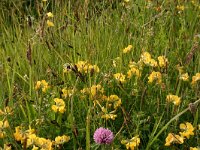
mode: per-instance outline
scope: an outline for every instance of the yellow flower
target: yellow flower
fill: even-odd
[[[49,18],[53,18],[54,17],[53,13],[49,12],[48,11],[47,15]]]
[[[48,90],[50,86],[48,84],[45,80],[40,80],[42,81],[37,81],[36,83],[35,90],[40,90],[38,89],[42,88],[42,92],[46,92],[47,90],[47,88]]]
[[[70,139],[70,137],[65,135],[61,136],[57,136],[55,139],[55,144],[58,145],[63,144],[69,141]]]
[[[167,66],[168,60],[165,56],[159,56],[158,59],[159,65],[161,68],[165,68]]]
[[[194,135],[194,131],[193,133],[194,129],[194,128],[191,123],[187,122],[184,124],[185,123],[180,124],[180,129],[184,131],[183,132],[179,132],[179,134],[183,137],[185,137],[189,139],[190,135]]]
[[[62,88],[62,97],[67,98],[67,97],[71,97],[74,93],[74,89],[68,89],[64,88],[63,90]]]
[[[127,45],[129,46],[123,49],[123,53],[127,53],[131,51],[129,50],[131,50],[133,46],[131,45]]]
[[[36,143],[37,146],[41,148],[41,150],[53,150],[52,146],[53,144],[51,140],[43,138],[37,138]]]
[[[167,102],[173,102],[174,104],[174,105],[178,106],[180,103],[181,102],[180,97],[179,97],[176,95],[169,94],[169,96],[168,94],[166,98]]]
[[[185,7],[182,5],[177,5],[176,9],[177,7],[177,10],[182,11],[184,11]]]
[[[17,126],[16,128],[15,126],[15,131],[14,136],[16,141],[21,141],[22,144],[26,138],[27,139],[30,135],[35,133],[35,130],[30,128],[30,126],[28,130],[24,130],[21,126]]]
[[[118,116],[115,114],[107,113],[109,114],[105,114],[100,117],[107,120],[109,119],[116,120],[114,119]]]
[[[5,137],[6,133],[5,133],[4,129],[9,127],[9,124],[7,120],[3,121],[0,121],[0,139]]]
[[[158,65],[157,61],[153,59],[150,59],[149,65],[153,67],[157,67]]]
[[[56,98],[54,98],[54,100],[56,103],[56,105],[52,105],[52,107],[51,107],[54,112],[57,112],[64,113],[66,109],[65,108],[65,103],[62,99]]]
[[[121,73],[116,73],[115,75],[114,73],[114,77],[118,82],[122,83],[125,83],[125,75],[124,75]]]
[[[4,146],[3,150],[12,150],[12,146],[8,144],[4,144]]]
[[[140,140],[139,136],[136,136],[131,139],[129,140],[123,140],[120,142],[126,146],[126,149],[134,150],[135,148],[135,147],[139,146],[140,142]]]
[[[169,133],[168,136],[167,135],[165,142],[166,140],[165,146],[169,146],[173,143],[182,144],[184,143],[184,138],[178,135],[171,133]]]
[[[113,106],[115,110],[120,106],[121,106],[122,103],[120,98],[116,95],[110,95],[107,99],[108,102],[112,102],[113,104]]]
[[[192,81],[191,84],[194,85],[195,85],[198,80],[200,80],[200,73],[196,73],[196,75],[192,77]]]
[[[27,143],[26,144],[27,148],[35,144],[36,141],[38,137],[34,134],[29,134],[31,135],[28,135],[27,139]]]
[[[200,150],[200,148],[196,147],[190,147],[190,150]]]
[[[141,59],[144,63],[145,64],[149,64],[151,60],[151,55],[147,52],[143,52],[141,55]]]
[[[54,23],[52,21],[48,20],[47,21],[47,26],[50,27],[54,27]]]
[[[160,72],[156,72],[154,71],[149,75],[148,79],[148,83],[153,83],[151,82],[156,81],[157,84],[161,84],[162,82],[162,76]]]
[[[189,76],[188,73],[183,73],[185,74],[181,74],[179,79],[184,81],[188,81],[189,80]]]
[[[0,115],[6,115],[4,116],[8,115],[12,115],[13,113],[12,109],[8,106],[7,106],[3,109],[5,110],[1,110],[0,108]]]

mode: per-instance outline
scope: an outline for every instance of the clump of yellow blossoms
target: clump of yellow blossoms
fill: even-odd
[[[110,95],[107,99],[107,103],[113,103],[113,106],[115,110],[120,106],[121,106],[122,103],[120,98],[116,95]]]
[[[117,73],[113,75],[116,80],[121,83],[125,83],[126,82],[125,79],[125,75],[121,73]]]
[[[6,121],[0,121],[0,139],[4,138],[6,134],[4,130],[9,127],[9,125],[8,120],[4,120]]]
[[[30,128],[28,130],[24,130],[21,126],[19,126],[15,128],[15,131],[14,136],[16,141],[21,141],[21,144],[25,145],[26,147],[23,148],[28,148],[32,146],[32,150],[38,150],[39,148],[43,150],[53,150],[53,147],[51,146],[55,145],[57,146],[65,143],[69,141],[70,139],[70,137],[65,135],[61,136],[57,136],[55,139],[55,141],[41,137],[39,137],[35,134],[35,130]]]
[[[179,132],[179,134],[183,137],[185,137],[189,139],[190,136],[193,135],[194,135],[194,128],[191,123],[187,122],[185,123],[181,123],[180,125],[180,129],[184,131],[183,132]]]
[[[200,148],[198,147],[190,147],[190,149],[188,150],[200,150]]]
[[[69,89],[63,88],[62,91],[62,97],[66,98],[69,97],[70,97],[74,94],[75,90],[73,89]]]
[[[47,26],[50,27],[54,27],[54,23],[52,21],[48,20],[47,21]]]
[[[99,93],[100,95],[104,93],[104,88],[99,84],[95,85],[93,85],[89,88],[85,88],[81,90],[82,95],[83,94],[86,94],[91,95],[92,98],[96,98],[98,95]]]
[[[0,115],[5,116],[14,114],[13,113],[13,112],[11,108],[7,106],[3,109],[5,110],[0,109]]]
[[[78,61],[75,65],[77,69],[80,73],[94,73],[94,72],[98,73],[99,71],[99,67],[96,65],[92,65],[89,63],[85,61]]]
[[[192,81],[191,84],[194,85],[197,83],[198,80],[199,82],[200,78],[200,73],[195,73],[197,74],[192,77]]]
[[[47,13],[47,17],[52,18],[54,17],[53,13],[49,12]]]
[[[174,105],[178,106],[180,103],[181,102],[180,97],[179,97],[176,95],[169,94],[168,96],[167,94],[166,101],[169,102],[173,102],[174,104]]]
[[[188,73],[184,73],[180,75],[179,79],[184,81],[188,81],[189,80],[189,76]]]
[[[70,139],[70,137],[65,135],[61,136],[57,136],[55,139],[55,145],[60,145],[65,143],[69,141]]]
[[[165,56],[159,56],[158,59],[158,63],[161,68],[165,68],[167,66],[168,60]]]
[[[54,112],[57,112],[64,113],[66,109],[65,108],[65,103],[62,99],[56,98],[54,98],[54,103],[55,101],[56,105],[52,105],[52,107],[51,107]]]
[[[127,73],[127,78],[129,78],[129,79],[134,75],[139,78],[141,75],[141,71],[139,70],[139,66],[140,67],[138,63],[134,62],[129,62],[129,68],[130,68]]]
[[[161,84],[162,82],[162,76],[160,72],[156,72],[154,71],[149,75],[148,79],[148,83],[152,83],[152,82],[156,81],[157,84]]]
[[[130,52],[133,46],[131,45],[127,45],[129,46],[123,49],[123,53],[127,53]]]
[[[146,52],[143,52],[141,55],[141,61],[145,64],[153,67],[157,67],[158,65],[157,61],[151,58],[151,57],[150,53]]]
[[[182,11],[186,10],[184,9],[186,8],[182,5],[177,5],[176,9],[177,7],[177,10]]]
[[[165,146],[169,146],[174,143],[181,144],[185,143],[184,142],[184,138],[180,136],[173,133],[169,133],[167,137],[166,136],[166,141]]]
[[[173,133],[169,133],[167,137],[166,136],[166,141],[165,146],[169,146],[174,143],[181,144],[185,143],[184,142],[185,136],[188,140],[190,136],[193,135],[194,135],[194,128],[192,124],[188,122],[185,123],[181,123],[180,125],[180,129],[184,131],[183,132],[179,132],[180,135],[177,135]]]
[[[25,129],[21,126],[17,126],[16,128],[15,126],[15,131],[14,136],[16,141],[21,141],[22,145],[24,143],[27,138],[31,135],[35,133],[35,130],[30,128],[30,126],[28,130],[23,130]]]
[[[136,136],[131,139],[127,140],[123,140],[120,142],[126,146],[126,149],[134,150],[135,148],[139,146],[140,142],[140,140],[139,136]]]
[[[39,90],[41,87],[42,91],[42,92],[46,92],[48,88],[49,90],[50,87],[46,81],[44,80],[40,80],[42,81],[37,81],[35,86],[35,90]]]

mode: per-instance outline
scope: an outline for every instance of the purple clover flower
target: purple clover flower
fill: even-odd
[[[94,140],[97,144],[111,144],[113,140],[114,137],[112,131],[108,129],[106,129],[102,127],[99,128],[95,131],[93,136]]]

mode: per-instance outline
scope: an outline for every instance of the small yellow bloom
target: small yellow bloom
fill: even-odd
[[[42,81],[37,81],[36,84],[35,89],[38,90],[41,88],[42,88],[42,92],[44,92],[44,94],[47,90],[47,89],[51,88],[50,87],[46,81],[44,80],[40,80]]]
[[[190,147],[190,150],[200,150],[200,148],[198,147]]]
[[[185,74],[181,74],[179,79],[184,81],[188,81],[189,80],[189,76],[188,73],[183,73]]]
[[[55,139],[55,144],[58,145],[63,144],[69,141],[70,139],[70,137],[65,135],[61,136],[57,136]]]
[[[148,83],[153,83],[151,82],[156,81],[157,84],[161,84],[162,82],[162,76],[160,72],[156,72],[154,71],[149,75],[148,79]]]
[[[47,26],[50,27],[54,27],[54,23],[52,21],[48,20],[47,21]]]
[[[159,66],[162,68],[165,68],[167,66],[168,60],[165,56],[159,56],[158,59]]]
[[[63,90],[62,88],[62,97],[67,98],[67,97],[71,97],[74,93],[74,89],[68,89],[64,88]]]
[[[180,129],[184,131],[183,132],[179,132],[179,134],[183,137],[185,137],[189,139],[190,135],[194,135],[194,128],[191,123],[188,122],[180,124]]]
[[[182,11],[186,10],[184,9],[186,8],[182,5],[177,5],[176,9],[177,7],[177,10]]]
[[[123,53],[127,53],[130,52],[133,46],[131,45],[127,45],[129,46],[123,49]]]
[[[4,144],[4,149],[2,150],[12,150],[12,146],[8,144]]]
[[[143,52],[141,55],[141,59],[144,63],[145,64],[149,64],[151,60],[151,56],[150,53],[146,52]]]
[[[54,100],[56,103],[56,105],[52,105],[52,107],[51,107],[54,112],[57,112],[64,113],[66,109],[65,108],[65,103],[62,99],[56,98],[54,98]]]
[[[140,139],[138,135],[134,137],[131,139],[127,140],[123,140],[120,142],[126,146],[126,149],[134,150],[138,145],[139,147],[140,141]]]
[[[121,83],[125,83],[125,75],[121,73],[118,73],[114,74],[114,77],[117,81]]]
[[[176,95],[169,94],[169,96],[168,94],[166,98],[167,102],[173,102],[174,104],[174,105],[178,106],[180,103],[181,102],[180,97],[179,97]]]
[[[192,81],[191,84],[194,85],[197,83],[198,80],[199,82],[200,78],[200,73],[196,73],[196,75],[192,77]]]
[[[54,17],[53,13],[49,12],[48,11],[47,15],[49,18],[53,18]]]
[[[178,135],[171,133],[169,133],[168,136],[167,135],[165,142],[166,140],[165,146],[169,146],[173,143],[182,144],[184,143],[184,138]]]

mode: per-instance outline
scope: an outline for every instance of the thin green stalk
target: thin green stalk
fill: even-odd
[[[189,107],[185,109],[181,112],[175,116],[161,129],[157,134],[147,145],[146,150],[149,150],[151,146],[163,131],[166,130],[170,123],[171,124],[174,120],[178,119],[178,118],[189,110]],[[194,103],[196,106],[199,102],[200,104],[200,99],[195,102]]]

